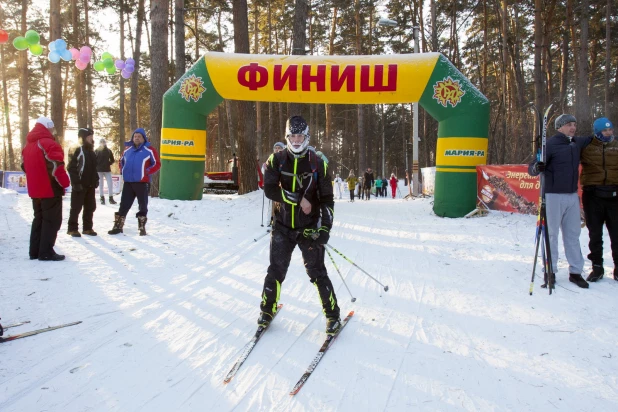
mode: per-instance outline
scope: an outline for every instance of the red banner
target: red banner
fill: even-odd
[[[537,214],[540,191],[540,181],[538,176],[530,176],[527,171],[529,165],[480,165],[476,167],[477,171],[477,195],[478,201],[489,209],[527,214]]]

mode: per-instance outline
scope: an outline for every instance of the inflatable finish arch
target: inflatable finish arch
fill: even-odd
[[[434,211],[438,216],[461,217],[473,210],[476,204],[476,165],[485,164],[488,143],[489,101],[440,53],[369,56],[288,56],[233,54],[211,52],[204,56],[173,86],[164,94],[161,151],[160,197],[168,199],[197,200],[202,198],[203,177],[206,147],[206,116],[225,99],[254,101],[347,104],[389,104],[418,102],[427,112],[439,122],[436,158],[436,171]]]

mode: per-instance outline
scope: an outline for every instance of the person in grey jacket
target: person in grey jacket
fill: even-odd
[[[535,176],[545,172],[544,187],[545,191],[547,222],[550,240],[550,247],[553,273],[549,274],[554,285],[558,261],[558,233],[561,229],[566,258],[569,264],[569,280],[582,288],[589,288],[588,284],[581,275],[583,271],[584,262],[579,239],[581,231],[580,208],[578,189],[579,168],[581,151],[591,142],[592,137],[574,137],[577,127],[577,122],[574,116],[567,114],[563,114],[555,119],[555,127],[558,133],[550,138],[546,144],[546,162],[536,161],[529,165],[529,174]],[[545,284],[541,287],[547,287],[548,274],[545,274]]]
[[[111,171],[111,166],[115,161],[112,151],[106,146],[106,139],[100,139],[100,144],[96,151],[97,167],[97,171],[99,178],[99,187],[100,201],[103,206],[105,204],[104,189],[104,180],[106,180],[108,186],[109,204],[117,204],[113,198],[113,187]]]

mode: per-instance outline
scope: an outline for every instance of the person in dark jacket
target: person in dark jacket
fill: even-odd
[[[389,182],[385,175],[382,180],[382,192],[381,196],[383,197],[387,197],[387,190]]]
[[[53,139],[54,123],[48,118],[40,117],[31,131],[27,134],[27,143],[22,152],[23,163],[22,168],[26,174],[28,193],[32,199],[34,214],[31,230],[29,253],[31,259],[37,259],[43,261],[57,261],[64,260],[65,256],[56,253],[54,249],[58,231],[62,222],[62,198],[70,182],[64,167],[64,152],[61,146]]]
[[[333,189],[327,164],[312,150],[308,150],[309,130],[306,121],[300,116],[294,116],[287,120],[286,129],[287,150],[271,155],[267,162],[264,185],[265,196],[276,202],[275,223],[271,236],[270,263],[264,283],[258,324],[265,327],[269,324],[276,312],[282,283],[286,276],[293,251],[297,245],[301,250],[306,270],[310,280],[317,288],[327,320],[326,334],[334,334],[341,328],[340,311],[334,289],[324,264],[325,245],[329,239],[329,233],[333,225],[334,209]]]
[[[581,231],[580,208],[578,193],[578,179],[581,150],[590,143],[592,137],[574,137],[577,126],[575,116],[563,114],[555,119],[555,127],[559,133],[549,139],[546,144],[546,162],[538,161],[529,164],[529,174],[535,176],[544,171],[544,184],[546,204],[547,223],[549,234],[553,273],[550,274],[553,285],[558,262],[558,234],[561,229],[566,258],[569,263],[569,280],[582,288],[588,288],[588,284],[581,275],[583,271],[584,261],[581,250],[579,239]],[[545,274],[545,284],[541,287],[547,287],[548,274]]]
[[[371,193],[371,189],[374,185],[374,181],[375,182],[373,173],[371,167],[370,167],[365,170],[363,182],[366,198],[366,200],[370,200]]]
[[[113,229],[107,232],[112,235],[123,233],[123,228],[127,214],[136,199],[138,200],[139,210],[136,214],[140,236],[146,235],[145,225],[147,221],[149,186],[151,179],[151,175],[155,173],[160,169],[161,165],[158,152],[149,143],[144,129],[138,128],[133,132],[131,141],[125,143],[126,148],[119,162],[120,169],[123,177],[124,182],[119,210],[115,215],[115,219]]]
[[[78,227],[78,221],[79,215],[83,207],[82,224],[82,234],[93,236],[98,235],[93,229],[93,215],[96,208],[96,198],[95,191],[99,184],[99,177],[97,173],[97,157],[94,151],[94,145],[93,130],[89,128],[80,128],[78,132],[78,136],[82,141],[82,145],[76,148],[73,152],[69,154],[68,170],[72,185],[70,214],[68,222],[68,229],[67,234],[73,237],[81,237]]]
[[[113,185],[111,171],[111,166],[115,161],[112,151],[106,146],[106,139],[100,139],[100,144],[96,151],[97,167],[97,171],[99,178],[99,189],[100,201],[103,206],[105,204],[104,189],[104,181],[107,181],[109,201],[110,204],[117,204],[113,198]]]
[[[594,121],[594,137],[591,143],[583,150],[581,161],[582,166],[581,183],[583,188],[582,199],[586,222],[589,232],[589,252],[588,257],[592,263],[592,271],[586,280],[590,282],[596,282],[604,276],[603,257],[603,225],[607,227],[610,238],[614,267],[613,278],[618,281],[618,142],[614,136],[614,125],[608,118],[600,118]]]

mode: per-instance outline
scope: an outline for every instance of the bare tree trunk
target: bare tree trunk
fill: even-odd
[[[432,27],[431,40],[432,52],[437,52],[438,50],[438,38],[437,27],[436,4],[436,0],[431,0],[430,8],[431,10],[431,23]]]
[[[364,105],[358,105],[357,108],[358,130],[358,143],[359,147],[358,154],[358,168],[359,172],[370,166],[367,163],[367,157],[366,148],[367,144],[366,140],[364,124]],[[360,14],[360,0],[355,0],[355,10],[356,32],[356,55],[362,55],[361,42],[362,32]]]
[[[86,84],[86,112],[86,122],[89,127],[93,127],[93,115],[92,94],[93,96],[92,87],[92,70],[85,70],[85,77],[83,78]],[[89,34],[89,9],[88,0],[84,0],[84,14],[85,36],[85,44],[90,44]]]
[[[293,34],[292,55],[306,55],[306,45],[307,41],[306,37],[306,24],[308,17],[308,6],[306,0],[295,0],[295,8],[294,21]],[[306,105],[301,103],[291,103],[289,106],[289,111],[288,116],[303,115],[303,111],[306,107]]]
[[[564,113],[566,109],[566,101],[568,82],[569,51],[569,36],[567,30],[563,30],[563,35],[561,49],[562,58],[561,63],[561,71],[560,94],[560,103],[561,111]]]
[[[576,102],[575,115],[578,121],[578,130],[588,133],[591,129],[591,112],[589,103],[588,86],[588,78],[589,74],[588,61],[589,21],[589,0],[581,0],[579,6],[580,13],[579,20],[581,30],[580,37],[579,64],[579,75],[576,83],[575,98]]]
[[[11,126],[9,116],[10,109],[8,97],[6,76],[5,63],[4,50],[4,46],[0,44],[0,60],[2,80],[3,94],[3,105],[5,121],[6,131],[6,139],[8,146],[7,150],[8,152],[8,169],[4,169],[11,171],[16,170],[15,165],[15,161],[13,149],[12,144],[12,137]],[[2,13],[2,18],[4,13],[0,9],[0,13]],[[6,156],[5,161],[6,163]]]
[[[138,121],[137,107],[138,95],[138,85],[140,64],[142,28],[144,19],[144,0],[138,0],[137,20],[135,42],[135,48],[133,54],[133,58],[135,62],[134,71],[131,77],[130,115],[130,125],[131,131],[137,129]]]
[[[534,73],[535,104],[538,110],[543,110],[545,103],[542,70],[543,35],[543,23],[542,14],[543,0],[535,0],[535,11],[534,36],[535,44]]]
[[[26,144],[26,137],[29,131],[29,82],[28,59],[28,52],[23,53],[19,53],[20,93],[20,139],[22,150]],[[29,0],[22,0],[21,19],[21,33],[25,33],[27,30],[27,15]]]
[[[162,119],[162,101],[163,95],[168,87],[168,74],[169,70],[168,51],[168,36],[169,0],[152,0],[151,7],[152,43],[151,54],[152,58],[151,75],[150,118],[150,142],[159,152],[160,150]],[[150,191],[152,196],[158,196],[159,174],[154,174]]]
[[[242,195],[258,189],[256,164],[257,160],[255,148],[256,139],[255,136],[255,112],[252,102],[240,101],[237,102],[238,112],[238,124],[242,130],[239,136],[239,150],[240,154],[239,163],[239,194]],[[234,37],[235,53],[250,53],[248,26],[248,15],[247,0],[233,0],[233,15]]]
[[[62,95],[62,64],[51,64],[50,73],[51,105],[51,119],[54,123],[58,140],[61,146],[64,140],[64,118],[63,113],[64,111]],[[60,39],[62,34],[61,25],[61,0],[50,0],[50,40]]]
[[[185,47],[184,8],[185,0],[175,0],[175,11],[174,15],[175,21],[175,32],[176,30],[175,39],[176,55],[175,62],[175,80],[177,81],[186,71]],[[197,32],[196,30],[196,48],[197,46]]]
[[[78,127],[86,127],[87,125],[86,106],[84,100],[85,93],[84,92],[84,71],[73,69],[74,75],[76,110]],[[71,9],[73,32],[72,34],[74,45],[80,44],[79,33],[80,22],[79,21],[79,12],[77,6],[77,0],[71,0]]]
[[[263,158],[262,126],[262,108],[260,102],[255,102],[256,108],[256,132],[257,136],[256,141],[257,158],[260,162]],[[254,2],[255,11],[254,12],[254,53],[259,55],[259,27],[258,23],[259,15],[259,11],[258,2]]]
[[[125,132],[126,128],[125,121],[125,80],[121,75],[119,78],[119,134],[118,148],[121,153],[125,140]],[[120,48],[120,59],[124,61],[125,59],[124,45],[125,33],[125,9],[125,0],[120,0],[120,40],[119,44]]]
[[[324,144],[325,146],[329,144],[333,141],[332,130],[332,105],[328,104],[325,104],[325,129]],[[334,44],[336,33],[338,8],[336,5],[333,10],[333,17],[331,21],[331,28],[329,38],[329,55],[334,55]]]
[[[221,104],[217,107],[218,125],[218,155],[219,161],[216,167],[221,171],[225,170],[224,151],[225,140],[224,137],[224,124],[225,120],[224,119],[223,107]]]
[[[606,50],[605,73],[605,81],[604,88],[605,92],[604,113],[605,116],[609,116],[610,100],[610,90],[609,86],[611,71],[611,6],[612,0],[607,0],[606,11]]]

